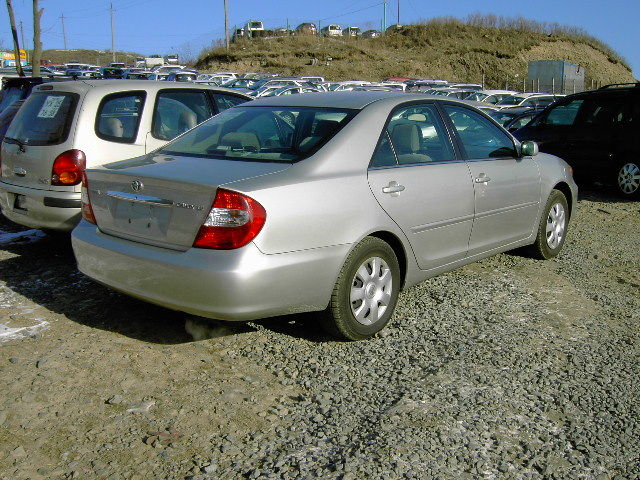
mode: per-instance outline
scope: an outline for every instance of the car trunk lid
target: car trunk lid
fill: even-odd
[[[104,233],[142,243],[177,250],[186,250],[192,246],[197,233],[209,213],[219,186],[252,177],[276,173],[290,166],[283,164],[155,155],[106,165],[104,169],[88,171],[89,196],[98,227]]]

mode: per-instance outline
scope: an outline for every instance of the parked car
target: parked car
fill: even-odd
[[[565,96],[561,94],[548,94],[526,93],[519,93],[504,98],[494,105],[500,108],[524,107],[543,108],[551,104],[558,99]]]
[[[342,34],[342,29],[340,25],[335,24],[331,24],[326,26],[321,29],[321,34],[325,36],[341,36]]]
[[[232,91],[216,87],[121,80],[89,81],[72,81],[48,83],[35,87],[12,121],[2,144],[1,157],[0,206],[4,215],[12,221],[29,227],[65,231],[71,230],[80,219],[80,182],[85,166],[96,166],[108,161],[133,157],[152,151],[199,123],[223,110],[251,98]]]
[[[356,37],[360,35],[360,29],[359,27],[349,26],[342,30],[342,34],[343,36]]]
[[[467,99],[486,103],[495,104],[499,102],[505,98],[516,94],[518,93],[514,91],[504,90],[480,90],[472,93]]]
[[[100,72],[103,78],[108,79],[120,79],[124,78],[125,73],[125,69],[120,67],[103,67]]]
[[[624,197],[637,198],[640,194],[640,150],[636,136],[640,130],[640,83],[605,86],[597,90],[568,95],[543,111],[531,122],[514,133],[518,138],[526,140],[530,139],[539,142],[541,150],[559,156],[568,162],[574,169],[576,178],[579,182],[596,182],[604,184],[614,184]]]
[[[381,35],[379,31],[371,29],[363,32],[362,35],[363,38],[376,38],[380,36]]]
[[[164,81],[169,75],[169,73],[159,73],[153,72],[149,74],[148,74],[147,78],[148,80],[157,81]]]
[[[167,76],[166,81],[185,82],[194,82],[197,78],[198,74],[197,72],[189,71],[181,70],[183,71],[172,72]]]
[[[291,86],[286,86],[275,89],[271,89],[262,95],[259,96],[264,97],[276,96],[297,94],[306,93],[317,93],[321,91],[316,88],[311,87]]]
[[[79,269],[96,281],[138,298],[176,310],[212,318],[240,321],[317,310],[327,330],[351,340],[372,337],[390,321],[400,291],[435,275],[499,252],[529,245],[538,258],[554,258],[562,248],[577,191],[567,164],[558,158],[537,152],[535,142],[521,144],[478,110],[454,100],[387,92],[324,93],[260,99],[229,109],[153,153],[87,171],[83,192],[84,219],[71,234]]]
[[[297,26],[294,32],[296,34],[301,35],[299,34],[306,35],[316,35],[317,33],[317,28],[315,24],[306,22],[301,24]]]

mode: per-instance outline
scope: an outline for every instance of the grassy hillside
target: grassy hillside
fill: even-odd
[[[391,76],[441,78],[453,81],[481,82],[484,76],[487,87],[504,87],[507,81],[512,88],[521,85],[527,74],[528,62],[532,60],[565,60],[586,68],[587,86],[593,80],[599,84],[635,81],[626,61],[605,44],[578,29],[512,19],[474,16],[464,21],[446,18],[408,26],[375,39],[298,36],[248,39],[233,43],[229,51],[219,48],[204,52],[195,64],[200,70],[267,71],[288,75],[321,75],[332,80],[351,79],[379,80]]]
[[[101,65],[104,66],[112,62],[112,55],[111,51],[82,49],[50,49],[42,51],[42,59],[50,60],[52,63],[57,64],[76,62]],[[116,51],[116,62],[124,62],[128,64],[133,64],[136,57],[141,55],[131,52],[124,52]]]

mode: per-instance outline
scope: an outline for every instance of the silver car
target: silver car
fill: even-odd
[[[6,134],[1,147],[2,167],[0,179],[0,206],[4,215],[12,221],[29,227],[70,232],[80,220],[80,184],[84,168],[97,166],[105,162],[135,157],[154,150],[220,111],[246,101],[251,97],[223,88],[200,85],[171,84],[130,80],[105,80],[101,81],[77,81],[45,83],[36,87],[14,118]]]
[[[72,233],[72,243],[80,270],[97,281],[125,293],[176,310],[215,319],[243,321],[278,315],[317,311],[327,330],[349,340],[369,338],[389,323],[400,291],[433,276],[497,253],[527,245],[537,258],[554,258],[562,249],[577,190],[569,166],[557,157],[538,153],[533,141],[521,144],[486,115],[458,100],[384,92],[344,92],[270,97],[231,108],[149,155],[87,171],[83,191],[84,219]]]

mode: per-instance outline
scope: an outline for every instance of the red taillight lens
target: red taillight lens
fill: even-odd
[[[94,224],[97,224],[91,205],[89,196],[89,192],[88,181],[84,172],[83,171],[82,178],[81,196],[82,210],[82,217],[87,221]]]
[[[75,149],[62,152],[54,161],[52,171],[51,184],[58,186],[71,186],[79,184],[82,180],[82,175],[85,169],[86,163],[86,158],[83,151]]]
[[[266,220],[266,212],[260,203],[249,197],[233,191],[218,189],[212,208],[200,229],[194,242],[194,247],[217,249],[233,249],[241,247],[252,241],[261,230]]]

